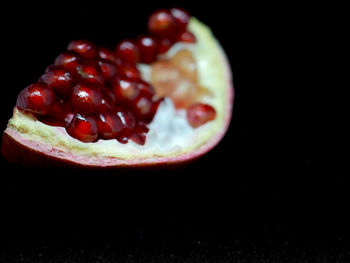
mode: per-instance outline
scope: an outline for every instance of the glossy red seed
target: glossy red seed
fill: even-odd
[[[158,43],[156,38],[149,36],[140,36],[137,40],[137,45],[140,52],[140,62],[143,63],[149,64],[155,61],[158,49]]]
[[[176,40],[181,42],[192,43],[196,43],[196,38],[194,34],[188,31],[185,31],[180,33],[176,36]]]
[[[97,49],[94,43],[91,42],[86,40],[74,40],[70,42],[67,48],[67,50],[72,51],[74,51],[81,55],[82,57],[90,59],[95,58],[96,58],[97,54],[98,54]]]
[[[186,28],[191,17],[191,15],[184,9],[177,7],[175,7],[170,9],[170,12],[174,19],[176,24],[176,27],[177,31],[182,31],[186,30]]]
[[[93,60],[84,60],[79,63],[76,68],[76,72],[78,76],[79,80],[81,80],[86,81],[91,83],[104,84],[104,77],[101,69],[97,62]]]
[[[110,49],[106,47],[98,47],[98,54],[99,58],[110,61],[111,62],[116,63],[117,60],[115,55],[114,51],[113,51]]]
[[[139,79],[141,78],[141,74],[140,72],[135,65],[130,64],[126,63],[127,64],[123,64],[117,67],[118,72],[117,73],[118,75],[128,77],[126,78],[135,79]]]
[[[62,53],[55,59],[54,65],[57,66],[61,66],[71,71],[71,72],[75,72],[76,68],[76,67],[79,63],[81,59],[81,56],[75,52],[71,51],[67,51]]]
[[[154,12],[149,16],[148,23],[148,29],[151,34],[158,37],[170,37],[174,32],[176,28],[176,24],[174,19],[170,12],[171,11],[169,11],[165,9],[161,9]]]
[[[146,97],[151,98],[155,95],[155,92],[153,86],[149,83],[141,79],[137,79],[139,80],[135,80],[138,89],[142,95],[142,96]]]
[[[117,71],[117,66],[113,63],[107,60],[99,60],[98,63],[102,72],[105,82],[110,82],[115,75],[116,75]]]
[[[173,41],[168,38],[163,38],[159,40],[158,45],[158,53],[161,54],[165,53],[166,52],[170,49],[173,44]]]
[[[96,118],[92,116],[86,116],[78,113],[76,114],[75,114],[70,123],[66,126],[66,130],[69,135],[83,142],[96,142],[98,139],[98,128]]]
[[[71,120],[73,113],[70,103],[68,101],[60,99],[61,100],[56,101],[49,109],[49,110],[46,116],[41,116],[39,120],[49,125],[54,126],[61,126],[63,127],[67,125]]]
[[[198,103],[193,105],[189,108],[187,110],[187,119],[191,126],[195,128],[200,126],[210,121],[215,119],[216,115],[216,111],[215,110],[212,106],[205,104]]]
[[[121,120],[118,115],[115,114],[110,112],[106,112],[98,114],[97,119],[99,137],[103,139],[115,139],[124,128],[124,126]]]
[[[22,109],[27,110],[42,115],[47,114],[50,108],[55,102],[55,95],[52,89],[46,84],[37,82],[30,85],[24,89],[20,92],[17,98],[16,106]]]
[[[131,130],[135,127],[136,121],[134,116],[130,111],[125,108],[121,107],[116,107],[114,111],[114,112],[120,119],[123,125],[125,130]]]
[[[116,55],[117,58],[125,62],[128,62],[134,64],[139,62],[139,56],[140,58],[139,51],[139,50],[135,42],[131,40],[127,39],[120,41],[119,43],[116,47],[115,51]]]
[[[132,110],[135,115],[139,120],[143,120],[147,122],[153,117],[152,115],[152,111],[153,105],[152,100],[148,98],[143,96],[139,96],[133,103],[132,106]]]
[[[61,96],[66,97],[70,96],[71,90],[72,88],[75,83],[75,80],[72,74],[66,69],[55,66],[48,69],[46,73],[40,77],[39,81],[48,84],[50,88],[52,88],[55,92]]]
[[[102,99],[102,93],[100,87],[90,83],[81,83],[77,85],[73,88],[73,89],[71,97],[71,102],[73,109],[75,112],[84,113],[91,113],[95,111],[98,107],[100,107]]]
[[[142,133],[137,133],[133,131],[128,135],[131,140],[140,145],[144,145],[146,141],[146,135]]]
[[[139,91],[135,82],[135,81],[126,77],[121,76],[121,77],[116,77],[113,83],[113,91],[116,96],[117,100],[123,102],[130,102],[134,100],[135,100],[139,93]]]

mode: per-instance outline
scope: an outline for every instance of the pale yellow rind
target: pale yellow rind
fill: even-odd
[[[228,91],[231,87],[228,82],[227,69],[228,65],[223,51],[220,45],[213,35],[208,27],[193,17],[189,24],[189,30],[195,34],[198,43],[183,45],[183,48],[187,48],[191,50],[198,64],[198,68],[200,84],[211,91],[214,96],[203,99],[211,105],[217,110],[217,115],[216,119],[194,130],[192,137],[187,139],[185,146],[174,148],[170,152],[157,150],[157,148],[147,144],[143,146],[138,145],[130,140],[128,144],[121,144],[115,140],[100,140],[96,143],[83,143],[67,135],[64,128],[53,127],[38,121],[30,114],[25,114],[15,109],[14,114],[9,121],[8,126],[17,131],[26,139],[33,140],[55,147],[64,151],[69,151],[73,153],[91,156],[99,156],[114,157],[120,159],[140,158],[175,157],[195,150],[199,148],[223,129],[227,120],[227,115],[231,113],[227,111],[227,101]]]

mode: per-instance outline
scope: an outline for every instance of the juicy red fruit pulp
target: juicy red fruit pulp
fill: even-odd
[[[57,56],[52,65],[48,66],[44,74],[34,83],[22,90],[17,99],[16,106],[22,110],[30,112],[40,120],[50,125],[64,127],[69,135],[83,142],[95,142],[100,139],[115,139],[122,143],[127,143],[130,139],[136,143],[144,145],[148,131],[147,124],[151,122],[162,99],[157,97],[153,86],[141,78],[137,63],[151,64],[157,60],[157,56],[165,52],[177,42],[196,43],[195,36],[186,29],[190,16],[188,12],[180,8],[160,9],[151,14],[148,20],[148,35],[143,34],[134,39],[124,39],[117,44],[114,50],[107,47],[99,47],[91,41],[83,40],[75,40],[69,43],[66,51]],[[215,117],[210,110],[196,107],[188,112],[188,121],[194,128]]]

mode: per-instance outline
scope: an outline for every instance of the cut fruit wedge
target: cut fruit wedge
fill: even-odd
[[[172,58],[179,52],[185,50],[191,52],[197,64],[199,86],[205,88],[210,95],[201,97],[201,101],[210,104],[216,111],[216,118],[194,129],[188,122],[185,109],[176,109],[171,99],[166,97],[160,104],[152,121],[148,126],[149,129],[145,145],[140,145],[130,140],[126,145],[114,139],[86,143],[69,136],[63,127],[50,126],[40,121],[32,114],[21,110],[15,107],[13,114],[3,135],[2,146],[2,153],[5,158],[12,162],[24,164],[51,166],[71,166],[105,168],[130,167],[160,166],[175,165],[193,160],[203,155],[216,146],[226,133],[230,122],[233,104],[234,93],[229,62],[221,46],[207,26],[192,17],[188,25],[188,30],[193,33],[196,38],[196,44],[179,42],[174,45],[165,53],[161,55],[162,59]],[[152,66],[145,64],[137,64],[142,76],[153,84],[151,76]]]

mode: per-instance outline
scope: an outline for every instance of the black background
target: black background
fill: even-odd
[[[77,262],[181,262],[185,260],[197,262],[229,261],[248,262],[277,262],[346,261],[349,257],[349,218],[346,213],[349,206],[349,186],[346,172],[341,169],[344,160],[338,152],[328,150],[336,138],[331,136],[330,87],[325,84],[324,66],[327,55],[326,34],[331,27],[329,23],[331,11],[327,6],[296,4],[259,4],[234,2],[230,7],[223,1],[195,4],[188,1],[130,3],[98,1],[94,3],[85,2],[44,4],[13,4],[2,9],[2,33],[2,62],[1,129],[5,129],[18,93],[25,86],[37,80],[44,70],[67,45],[70,40],[82,38],[113,48],[118,40],[145,32],[147,16],[154,10],[161,7],[182,6],[211,27],[226,52],[232,67],[235,90],[235,98],[232,122],[226,136],[216,148],[196,162],[181,170],[169,171],[89,171],[54,169],[24,168],[1,159],[0,210],[1,219],[0,234],[0,258],[5,261],[54,262],[72,261]]]

